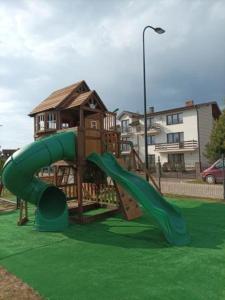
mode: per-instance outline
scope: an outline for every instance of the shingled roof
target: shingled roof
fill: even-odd
[[[38,113],[57,108],[63,106],[64,103],[67,104],[67,98],[70,104],[69,98],[83,85],[85,85],[87,91],[91,91],[84,80],[78,82],[64,88],[55,91],[32,110],[29,115],[32,116]],[[73,102],[77,99],[83,94],[87,94],[86,92],[81,94],[76,98],[74,99],[71,101]]]

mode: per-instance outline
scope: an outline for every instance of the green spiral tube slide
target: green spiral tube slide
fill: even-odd
[[[75,149],[76,136],[74,132],[62,132],[37,141],[36,141],[14,153],[6,162],[3,168],[2,175],[2,181],[5,187],[11,192],[20,198],[37,206],[35,225],[38,230],[43,231],[58,231],[62,230],[68,226],[68,212],[65,194],[59,189],[53,185],[45,183],[34,175],[40,168],[51,165],[53,163],[59,160],[74,160],[76,154]]]

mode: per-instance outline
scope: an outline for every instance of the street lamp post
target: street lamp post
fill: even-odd
[[[153,30],[157,33],[160,34],[162,34],[166,31],[161,28],[157,27],[158,28],[155,28],[151,26],[146,26],[143,31],[143,74],[144,92],[144,133],[145,151],[145,165],[147,170],[149,169],[148,158],[148,152],[147,133],[147,112],[146,93],[146,80],[145,63],[145,30],[149,28]],[[146,174],[146,179],[148,182],[149,178],[149,177],[147,173]]]

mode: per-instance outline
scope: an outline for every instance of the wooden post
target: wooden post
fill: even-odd
[[[46,133],[47,127],[47,119],[48,113],[46,112],[44,112],[43,116],[44,114],[44,130]]]
[[[85,150],[85,134],[84,130],[85,125],[84,120],[84,112],[82,108],[80,108],[80,125],[78,129],[78,134],[77,139],[79,142],[80,143],[76,145],[77,149],[77,162],[76,160],[77,166],[77,186],[78,206],[78,212],[80,220],[82,218],[83,208],[83,195],[82,191],[83,175],[84,164]]]
[[[25,224],[29,221],[28,216],[28,207],[27,202],[26,202],[22,200],[20,202],[20,206],[19,219],[17,223],[20,226]]]
[[[23,216],[23,208],[24,204],[23,200],[20,200],[20,208],[19,206],[20,210],[19,215],[19,220],[18,225],[21,225],[22,220]]]
[[[103,113],[99,113],[100,130],[100,133],[101,137],[100,135],[101,143],[101,154],[105,153],[104,152],[104,117]]]
[[[25,203],[25,215],[26,223],[28,220],[28,205],[26,201]]]
[[[37,126],[36,118],[38,118],[36,114],[34,117],[34,138],[37,131],[37,127],[36,124]]]
[[[60,116],[61,118],[60,114],[60,111],[56,111],[56,129],[59,130],[61,129],[61,123]]]
[[[224,153],[222,153],[222,160],[223,174],[223,198],[225,201],[225,163],[224,159],[225,161]]]
[[[137,169],[137,168],[136,162],[135,155],[132,147],[131,154],[132,152],[131,158],[132,156],[132,163],[134,171],[138,170]]]
[[[54,166],[54,183],[56,187],[58,184],[58,179],[57,181],[58,176],[57,172],[58,174],[58,167],[56,166]]]

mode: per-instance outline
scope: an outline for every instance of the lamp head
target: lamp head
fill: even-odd
[[[116,108],[113,112],[113,113],[117,113],[119,110],[119,108]]]
[[[161,34],[165,33],[165,30],[159,27],[155,28],[154,27],[154,31],[159,34]]]

